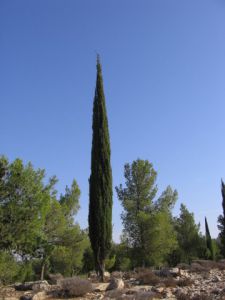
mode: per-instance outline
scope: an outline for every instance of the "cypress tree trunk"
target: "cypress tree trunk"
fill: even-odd
[[[89,181],[89,234],[90,240],[94,255],[96,271],[102,281],[104,281],[104,274],[105,266],[104,262],[111,247],[112,231],[112,176],[110,160],[110,141],[109,137],[108,124],[105,101],[103,86],[102,72],[99,57],[97,57],[97,75],[93,111],[93,119],[92,128],[93,132],[92,141],[91,166],[91,173]]]

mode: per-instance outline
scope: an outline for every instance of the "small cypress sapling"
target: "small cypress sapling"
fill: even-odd
[[[214,260],[215,258],[213,245],[209,229],[207,221],[207,219],[205,216],[205,224],[206,240],[206,247],[210,254],[210,259]]]
[[[222,202],[223,214],[218,217],[218,228],[220,232],[219,235],[221,246],[221,252],[224,257],[225,257],[225,185],[222,179],[221,182],[221,186]]]

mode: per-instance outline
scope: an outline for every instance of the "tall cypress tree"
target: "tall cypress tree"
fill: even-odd
[[[219,235],[220,240],[221,244],[221,251],[224,257],[225,257],[225,185],[222,179],[221,181],[221,185],[222,201],[223,215],[220,215],[218,218],[218,228],[220,232]]]
[[[93,118],[92,129],[93,133],[92,140],[91,165],[91,173],[89,181],[89,236],[94,255],[96,271],[102,281],[104,281],[104,268],[105,270],[104,261],[108,254],[111,247],[112,233],[112,174],[110,160],[110,142],[106,109],[101,66],[99,56],[97,58],[97,75],[95,92],[93,110]]]
[[[210,255],[210,259],[214,260],[215,256],[214,258],[214,250],[212,241],[208,225],[206,216],[205,218],[205,226],[206,240],[206,244],[207,250],[208,250]]]

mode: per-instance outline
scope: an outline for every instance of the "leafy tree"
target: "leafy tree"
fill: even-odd
[[[38,240],[41,238],[43,225],[48,211],[51,198],[54,192],[54,186],[56,181],[55,177],[51,178],[47,184],[44,183],[45,171],[40,169],[35,171],[31,163],[24,166],[22,160],[16,159],[11,165],[5,157],[1,157],[0,162],[0,172],[1,176],[0,183],[0,249],[4,249],[16,253],[24,259],[33,254],[37,246]]]
[[[80,191],[75,179],[72,184],[71,189],[66,187],[65,195],[61,195],[58,202],[55,197],[51,199],[50,208],[46,216],[42,237],[39,241],[39,246],[36,251],[37,255],[36,256],[40,257],[42,261],[41,279],[44,279],[45,268],[49,261],[49,259],[53,257],[55,251],[65,251],[62,253],[70,253],[74,258],[73,261],[71,258],[71,265],[74,271],[74,262],[76,258],[82,256],[82,252],[80,248],[78,251],[79,246],[81,246],[84,239],[84,236],[81,231],[79,226],[76,224],[74,224],[74,217],[77,212],[79,208],[79,203]],[[78,249],[77,253],[78,254],[74,256],[74,249]],[[73,272],[71,269],[71,275]],[[63,260],[63,257],[60,258]]]
[[[106,110],[105,99],[103,88],[103,82],[100,62],[98,56],[97,61],[97,74],[93,113],[93,123],[92,127],[93,131],[91,161],[91,173],[89,181],[90,185],[89,198],[90,196],[89,211],[89,236],[94,255],[96,272],[100,277],[103,282],[104,278],[104,263],[111,247],[112,231],[112,175],[110,161],[110,143]]]
[[[54,247],[54,250],[52,251],[49,259],[50,265],[49,267],[52,273],[60,273],[65,276],[73,276],[78,273],[82,271],[83,265],[83,258],[84,252],[88,244],[88,237],[86,231],[81,231],[78,227],[75,232],[70,232],[73,238],[73,240],[68,241],[61,245]],[[73,227],[77,226],[79,225],[75,225]]]
[[[219,236],[221,247],[221,252],[224,257],[225,257],[225,185],[223,181],[224,180],[221,180],[221,184],[222,202],[223,214],[218,217],[218,226],[219,232],[220,230]]]
[[[157,191],[157,187],[155,183],[156,179],[156,172],[153,168],[152,164],[145,160],[138,159],[131,164],[125,164],[124,170],[125,182],[125,188],[121,185],[115,188],[119,199],[122,203],[124,210],[121,217],[124,225],[124,232],[127,238],[127,243],[132,250],[131,254],[132,261],[136,261],[137,266],[142,266],[162,263],[167,255],[176,246],[176,238],[173,232],[171,210],[177,198],[177,192],[168,187],[158,200],[154,201]]]
[[[206,240],[206,247],[208,251],[209,255],[207,255],[210,259],[214,260],[215,258],[213,243],[211,237],[208,225],[207,219],[205,216],[205,224]]]
[[[180,257],[176,259],[179,261],[191,263],[189,262],[194,258],[199,257],[199,253],[201,246],[201,241],[200,228],[200,224],[196,224],[194,218],[194,214],[189,212],[185,205],[181,203],[180,212],[180,216],[176,218],[175,219],[175,228],[177,236],[178,244],[178,248],[177,255]]]
[[[46,267],[49,263],[50,258],[57,247],[65,247],[65,251],[71,254],[71,262],[73,269],[77,268],[81,269],[82,247],[84,241],[88,236],[82,232],[78,224],[74,224],[74,216],[77,212],[79,208],[79,201],[80,191],[76,181],[73,181],[71,188],[66,188],[65,194],[60,196],[59,202],[56,197],[55,183],[57,182],[56,177],[52,177],[46,184],[45,171],[40,169],[35,171],[31,163],[24,165],[20,158],[11,163],[4,157],[0,157],[0,250],[8,251],[9,255],[13,254],[22,259],[20,266],[20,273],[27,274],[26,276],[18,275],[22,279],[31,279],[33,275],[33,269],[32,260],[41,262],[41,278],[43,279]]]
[[[19,265],[16,261],[14,256],[8,252],[6,251],[0,251],[0,283],[7,284],[9,284],[15,281],[17,278],[19,270]]]

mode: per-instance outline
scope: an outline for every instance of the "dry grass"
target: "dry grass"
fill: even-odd
[[[157,276],[150,270],[146,269],[141,269],[136,276],[136,279],[139,280],[140,284],[142,284],[157,285],[159,282],[160,284],[161,279]]]
[[[162,281],[166,287],[176,287],[177,285],[177,281],[175,280],[171,277],[172,278],[168,278]]]
[[[176,296],[177,300],[191,300],[190,296],[186,294],[182,293]]]
[[[188,278],[183,278],[185,279],[181,279],[177,281],[177,285],[180,287],[183,287],[192,285],[194,282],[192,279]]]
[[[76,297],[85,295],[87,293],[92,291],[93,290],[92,285],[88,280],[77,278],[79,277],[73,277],[71,278],[66,278],[61,280],[60,283],[60,290],[59,292],[61,296],[66,297]]]
[[[194,298],[193,296],[191,300],[213,300],[213,297],[205,294],[201,294],[199,295],[195,295]]]

